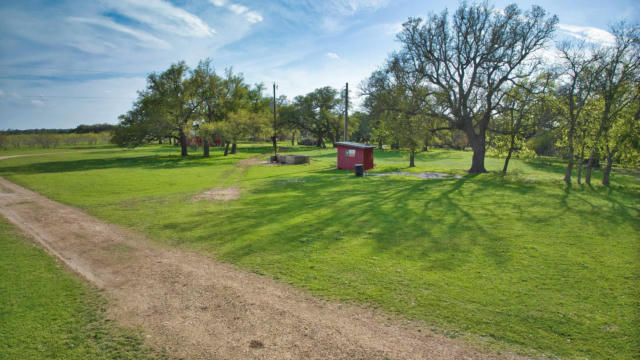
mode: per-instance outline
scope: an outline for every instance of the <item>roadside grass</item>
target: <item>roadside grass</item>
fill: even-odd
[[[7,156],[21,154],[32,154],[55,153],[59,152],[80,151],[88,150],[111,149],[120,149],[115,145],[109,144],[93,145],[89,145],[84,144],[80,145],[70,145],[60,146],[53,148],[45,148],[32,146],[30,147],[25,147],[6,149],[0,149],[0,156]]]
[[[640,357],[640,235],[640,183],[633,175],[613,173],[611,188],[562,184],[563,163],[558,159],[512,160],[509,175],[501,176],[503,159],[487,157],[486,168],[497,172],[454,179],[425,180],[400,176],[355,178],[351,172],[335,170],[335,149],[297,148],[288,150],[313,156],[311,164],[295,166],[254,166],[247,169],[236,166],[237,160],[269,152],[269,146],[242,147],[239,154],[223,158],[217,149],[208,160],[197,155],[181,160],[173,148],[156,146],[128,152],[50,155],[45,158],[17,158],[0,162],[0,174],[57,200],[84,208],[95,216],[145,232],[153,239],[190,248],[310,290],[315,295],[379,308],[424,322],[438,332],[496,346],[531,354],[574,358],[627,359]],[[376,151],[374,172],[403,171],[437,171],[463,174],[470,163],[471,152],[438,150],[417,154],[417,168],[407,169],[408,153],[393,151]],[[191,201],[195,195],[209,188],[233,185],[243,190],[240,199],[233,201]],[[595,172],[593,183],[598,184],[601,173]]]
[[[38,247],[33,245],[14,227],[7,222],[4,218],[0,218],[0,308],[0,359],[137,359],[157,357],[142,345],[142,338],[139,332],[135,330],[118,328],[104,317],[104,301],[96,290],[90,288],[62,267],[51,257]]]

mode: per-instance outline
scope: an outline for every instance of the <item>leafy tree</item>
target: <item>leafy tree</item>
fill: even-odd
[[[633,105],[638,95],[636,88],[639,79],[640,63],[640,26],[631,26],[621,23],[611,29],[616,38],[615,44],[601,48],[596,53],[599,75],[596,79],[594,89],[595,94],[603,101],[603,106],[595,135],[594,142],[585,176],[585,183],[590,184],[592,169],[596,160],[600,157],[600,153],[603,152],[607,163],[603,175],[602,185],[608,186],[610,182],[610,174],[614,158],[620,149],[618,140],[626,138],[613,136],[610,131],[613,128],[624,128],[616,123],[624,120],[624,113],[627,108]]]
[[[506,156],[502,172],[506,174],[510,160],[514,152],[521,152],[526,149],[526,141],[535,134],[536,120],[544,110],[543,108],[546,101],[548,91],[551,87],[552,81],[552,74],[548,73],[544,73],[532,81],[528,79],[521,80],[517,85],[509,90],[502,99],[499,109],[500,115],[496,117],[493,131],[498,134],[493,139],[493,147],[500,153],[505,153]]]
[[[575,159],[575,138],[578,134],[576,132],[581,129],[580,133],[584,134],[584,130],[583,111],[588,101],[593,97],[593,85],[598,72],[595,66],[595,57],[587,55],[584,42],[578,43],[563,42],[558,48],[560,52],[563,63],[561,78],[564,82],[558,90],[558,99],[562,102],[564,112],[565,128],[568,152],[568,163],[564,179],[565,183],[570,183]]]
[[[139,97],[134,104],[132,109],[126,113],[119,116],[120,123],[113,131],[111,142],[122,146],[135,147],[148,142],[161,139],[165,137],[172,132],[173,128],[172,124],[163,112],[162,108],[158,105],[156,97],[147,89],[139,93]]]
[[[281,108],[281,117],[285,117],[286,121],[296,127],[297,129],[311,133],[316,137],[316,145],[319,147],[326,147],[324,140],[326,136],[333,144],[339,138],[341,122],[339,110],[340,99],[337,90],[330,87],[324,87],[315,90],[303,96],[297,96],[293,102],[293,108],[289,110]]]
[[[375,125],[372,118],[369,114],[359,111],[357,111],[349,116],[349,127],[354,126],[349,138],[357,142],[368,143],[372,142],[374,134],[374,127]]]
[[[148,88],[150,96],[154,105],[161,111],[159,115],[166,117],[172,128],[178,135],[181,147],[181,156],[188,156],[187,143],[187,139],[185,129],[191,125],[203,100],[197,96],[198,83],[197,79],[189,78],[189,67],[182,61],[172,65],[165,71],[159,74],[152,73],[148,77]]]
[[[595,133],[595,127],[599,120],[599,114],[602,108],[602,102],[600,98],[594,97],[587,101],[587,102],[584,106],[583,114],[580,120],[577,124],[575,138],[574,137],[575,146],[579,147],[577,175],[576,179],[578,184],[582,184],[582,177],[584,166],[585,152],[593,146],[592,134]]]
[[[384,113],[388,116],[382,117],[388,122],[387,126],[391,131],[392,135],[400,145],[409,149],[410,157],[410,167],[414,167],[415,153],[421,149],[436,118],[431,117],[433,104],[430,103],[429,90],[418,78],[414,77],[412,71],[407,71],[409,59],[400,52],[392,55],[384,69],[373,73],[366,83],[362,87],[367,97],[366,101],[373,113]]]
[[[434,115],[447,119],[452,126],[465,131],[474,152],[470,173],[486,172],[484,161],[486,149],[486,134],[491,120],[512,82],[533,73],[539,63],[533,56],[550,39],[558,20],[556,16],[548,17],[542,7],[534,6],[529,11],[523,12],[515,5],[509,5],[501,12],[489,7],[487,3],[473,4],[462,3],[450,19],[446,10],[439,15],[431,15],[424,21],[419,18],[410,18],[403,26],[403,30],[398,37],[402,45],[401,53],[408,59],[409,70],[432,91],[432,96],[439,98],[435,103],[444,104]]]
[[[201,60],[193,72],[192,76],[196,89],[196,96],[200,99],[201,105],[199,110],[200,122],[198,125],[198,134],[202,140],[203,144],[203,157],[210,157],[210,143],[215,135],[219,135],[214,129],[213,123],[221,120],[225,117],[223,104],[227,93],[225,87],[225,81],[219,76],[215,72],[210,59]]]
[[[251,137],[255,137],[263,135],[269,124],[268,121],[269,118],[267,112],[253,112],[243,108],[242,108],[237,111],[229,114],[228,119],[221,124],[222,134],[224,138],[230,140],[232,144],[231,154],[235,154],[237,150],[237,142]]]

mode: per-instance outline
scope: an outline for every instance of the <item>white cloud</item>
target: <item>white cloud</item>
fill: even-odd
[[[562,59],[560,51],[554,46],[549,46],[540,49],[536,51],[533,55],[541,60],[545,66],[555,66],[561,64],[563,60]]]
[[[389,23],[391,24],[385,24],[384,26],[384,32],[390,35],[396,35],[402,31],[403,29],[403,23]]]
[[[255,23],[263,21],[263,19],[262,15],[255,11],[248,11],[245,15],[246,19],[251,23]]]
[[[187,11],[162,0],[109,0],[109,4],[117,11],[122,14],[145,24],[156,29],[167,32],[184,36],[201,37],[210,37],[216,32],[198,17],[192,14]]]
[[[109,19],[100,17],[96,18],[70,17],[66,19],[69,21],[100,26],[129,35],[141,41],[139,44],[143,46],[161,49],[167,49],[171,46],[167,42],[143,31],[135,30],[117,23]]]
[[[211,0],[211,3],[215,6],[220,7],[224,7],[236,14],[244,16],[246,20],[250,23],[255,23],[263,21],[262,15],[256,11],[250,9],[246,6],[239,4],[234,3],[230,3],[225,0]]]
[[[328,57],[332,59],[339,60],[341,59],[339,55],[337,53],[333,52],[329,52],[325,55]]]
[[[333,0],[327,2],[327,5],[333,8],[335,11],[344,15],[350,15],[362,10],[376,10],[386,6],[390,2],[387,0]]]
[[[45,105],[44,101],[43,101],[39,99],[33,99],[29,102],[34,106],[39,107],[43,107]]]
[[[248,11],[248,8],[245,6],[237,4],[231,4],[228,6],[229,10],[230,10],[239,15],[244,13]]]
[[[599,28],[587,26],[581,26],[562,24],[558,24],[557,26],[559,30],[566,34],[578,39],[595,44],[608,45],[615,43],[615,36],[609,32],[605,30]]]

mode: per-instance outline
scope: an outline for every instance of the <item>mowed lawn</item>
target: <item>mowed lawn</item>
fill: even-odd
[[[241,147],[238,155],[223,157],[217,147],[208,160],[196,154],[181,160],[178,149],[168,146],[151,146],[133,150],[119,150],[10,159],[0,162],[0,175],[52,198],[79,207],[100,218],[144,232],[156,240],[196,250],[308,289],[319,296],[372,306],[425,322],[430,329],[470,341],[532,354],[576,358],[639,358],[640,352],[640,175],[613,173],[611,188],[599,186],[600,172],[595,172],[594,187],[562,184],[563,163],[558,159],[512,160],[509,176],[495,174],[467,175],[460,179],[425,180],[401,176],[355,178],[351,172],[335,170],[335,150],[294,149],[313,156],[310,166],[240,166],[237,161],[269,151],[269,147]],[[471,152],[436,150],[417,155],[417,168],[408,170],[408,154],[394,151],[376,152],[376,171],[444,171],[462,174],[470,166]],[[209,188],[235,186],[242,192],[238,201],[193,201],[194,196]],[[489,171],[502,170],[502,159],[487,158]]]
[[[108,321],[103,314],[104,301],[96,291],[90,288],[74,275],[64,269],[50,256],[29,241],[15,228],[0,216],[0,359],[141,359],[161,356],[153,354],[142,346],[142,338],[138,331],[118,328]]]

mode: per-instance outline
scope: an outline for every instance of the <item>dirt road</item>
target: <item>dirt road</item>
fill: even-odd
[[[399,320],[388,320],[390,316],[378,311],[319,300],[298,289],[191,252],[157,244],[134,232],[100,221],[75,208],[58,203],[12,183],[0,177],[0,214],[8,219],[75,271],[106,292],[110,308],[107,314],[123,326],[141,326],[150,345],[168,350],[170,354],[180,357],[204,359],[384,359],[433,359],[498,358],[495,354],[477,352],[460,342],[430,332],[416,323]],[[501,358],[515,358],[512,354]]]

